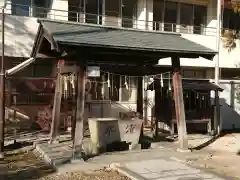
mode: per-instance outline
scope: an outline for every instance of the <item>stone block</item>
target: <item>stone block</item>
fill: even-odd
[[[110,144],[114,142],[121,141],[120,136],[120,134],[118,124],[118,119],[114,118],[89,118],[89,126],[91,137],[92,142],[98,147],[106,147],[107,144]]]
[[[92,143],[96,145],[96,147],[100,148],[104,148],[109,144],[111,144],[117,142],[125,142],[131,144],[131,149],[132,149],[137,146],[138,146],[141,130],[142,124],[142,120],[138,119],[121,120],[114,118],[89,118],[89,126],[91,137]]]

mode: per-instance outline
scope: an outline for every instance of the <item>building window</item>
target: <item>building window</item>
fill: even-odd
[[[115,26],[119,26],[121,23],[122,10],[121,7],[121,0],[105,0],[105,23],[106,25]]]
[[[120,4],[121,6],[121,1],[119,0],[105,0],[105,12],[106,16],[109,16],[120,17],[121,13],[121,9]]]
[[[157,30],[162,30],[176,32],[176,29],[177,30],[183,33],[194,33],[201,34],[204,32],[204,28],[206,24],[206,19],[207,7],[203,5],[198,5],[186,3],[182,3],[169,1],[158,0],[154,0],[153,3],[153,13],[154,29]],[[176,24],[180,25],[177,29]]]
[[[48,13],[47,5],[48,7],[47,3],[47,0],[33,0],[33,16],[35,17],[39,17],[43,18],[47,17],[47,11]]]
[[[84,0],[76,1],[70,0],[69,2],[68,0],[69,6],[68,5],[69,13],[68,11],[69,17],[67,18],[71,21],[76,21],[85,23],[98,24],[102,24],[103,18],[103,12],[104,8],[103,4],[104,0]]]
[[[239,72],[238,68],[236,69],[221,68],[221,79],[233,80],[240,79],[239,76]]]
[[[230,27],[230,21],[232,13],[235,13],[230,9],[226,9],[226,7],[223,11],[223,28],[225,29],[229,29]]]
[[[102,15],[102,0],[85,0],[86,4],[85,6],[86,12],[86,22],[89,23],[97,24],[101,24],[102,18],[101,19]]]
[[[207,10],[206,6],[194,5],[194,19],[193,17],[194,21],[193,19],[194,29],[194,33],[199,34],[203,34],[205,25],[206,25],[206,20]]]
[[[194,13],[194,6],[191,4],[187,4],[181,3],[180,6],[180,32],[184,33],[188,33],[192,32],[193,23]]]
[[[85,0],[73,1],[75,0],[68,0],[68,19],[69,21],[80,22],[84,22],[85,20],[85,16],[82,15],[85,13]]]
[[[23,0],[25,1],[17,0],[12,0],[12,13],[13,15],[22,16],[30,16],[31,10],[32,0]]]
[[[206,74],[205,70],[183,70],[183,78],[189,78],[202,79],[206,78]]]
[[[167,1],[166,3],[165,1],[165,6],[164,23],[164,30],[167,31],[175,32],[176,30],[177,17],[178,11],[178,4],[177,2],[173,2]]]
[[[48,9],[46,8],[48,7],[47,0],[23,0],[25,1],[17,0],[12,0],[12,13],[13,15],[22,16],[27,16],[42,17],[42,18],[47,16]]]
[[[137,1],[135,0],[122,0],[122,26],[125,27],[132,28],[134,23],[136,19],[136,18],[137,10],[136,12],[137,6]]]
[[[163,0],[159,1],[161,0],[154,0],[153,3],[153,12],[154,30],[162,30],[162,23],[164,19],[164,2]]]
[[[226,29],[233,29],[235,30],[240,29],[240,17],[238,13],[234,13],[233,10],[225,8],[223,11],[223,28]]]

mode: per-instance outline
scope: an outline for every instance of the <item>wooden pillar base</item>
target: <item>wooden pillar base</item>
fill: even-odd
[[[189,149],[185,149],[179,148],[178,147],[177,152],[186,153],[191,152],[191,150]]]
[[[82,160],[86,159],[86,156],[83,150],[81,145],[77,146],[73,146],[74,150],[73,148],[72,157],[73,162],[75,160]]]
[[[48,144],[58,144],[59,142],[60,141],[56,138],[54,139],[50,139],[48,142]]]

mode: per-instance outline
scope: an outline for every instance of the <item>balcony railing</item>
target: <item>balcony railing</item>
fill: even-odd
[[[132,18],[121,17],[115,16],[110,16],[102,15],[98,14],[84,13],[81,8],[77,7],[71,8],[69,9],[76,9],[76,11],[67,11],[55,9],[43,8],[44,7],[29,6],[18,4],[13,4],[9,3],[7,6],[6,11],[9,14],[20,16],[24,16],[42,18],[47,18],[55,20],[64,20],[77,22],[84,23],[97,24],[101,25],[114,26],[126,28],[138,29],[154,31],[167,32],[180,33],[191,34],[214,35],[216,34],[216,28],[211,27],[207,27],[204,25],[199,26],[191,25],[187,25],[172,23],[168,23],[156,21],[147,21],[139,20]],[[109,12],[104,12],[107,14]]]

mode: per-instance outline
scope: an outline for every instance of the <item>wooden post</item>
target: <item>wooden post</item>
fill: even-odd
[[[6,87],[5,87],[7,91],[6,98],[6,102],[5,102],[7,107],[11,107],[12,103],[12,83],[11,79],[6,79]],[[12,62],[9,60],[7,63],[7,67],[8,69],[12,67]]]
[[[77,104],[76,117],[75,134],[73,138],[73,151],[72,158],[74,159],[77,157],[82,158],[82,144],[84,133],[84,115],[85,97],[85,89],[86,73],[86,69],[85,64],[82,64],[80,68],[80,72],[78,72],[77,83]],[[77,155],[79,155],[80,152],[80,157]],[[77,152],[78,154],[76,154]]]
[[[180,61],[179,57],[175,57],[177,56],[170,58],[172,59],[173,77],[173,84],[174,96],[175,106],[176,116],[178,131],[178,136],[180,143],[180,149],[186,150],[187,148],[188,150],[188,144],[186,127],[185,112],[183,96],[182,82],[181,75]]]
[[[155,85],[153,85],[154,89],[153,90],[155,89],[155,138],[158,138],[159,132],[159,121],[160,117],[159,115],[159,111],[158,107],[159,109],[160,99],[160,85],[156,80],[155,78],[153,84]]]
[[[73,141],[75,136],[76,121],[76,109],[77,111],[76,102],[76,96],[73,96],[72,103],[72,112],[71,127],[71,137]],[[76,89],[75,92],[76,94]]]
[[[148,96],[147,91],[147,78],[145,75],[143,78],[143,83],[142,81],[143,88],[142,86],[143,90],[143,113],[144,125],[146,126],[148,122],[148,104],[147,106],[148,99],[147,94]]]
[[[214,133],[215,135],[219,135],[220,133],[220,109],[219,98],[219,94],[218,90],[215,90],[215,96],[214,111]]]
[[[6,90],[7,88],[6,101],[7,102],[5,102],[7,107],[11,107],[12,103],[12,84],[10,79],[7,79],[6,83],[7,85]]]
[[[50,134],[50,140],[49,142],[50,144],[57,140],[56,139],[56,138],[58,134],[58,130],[60,122],[60,111],[61,107],[62,89],[62,83],[60,71],[61,66],[59,65],[58,64],[57,71],[57,78],[55,88],[54,102],[53,106],[52,115],[52,120]]]
[[[122,99],[122,93],[123,83],[122,76],[120,76],[120,81],[119,94],[119,100],[121,103]]]
[[[101,90],[101,99],[104,100],[105,100],[105,75],[103,72],[101,79],[102,79]]]
[[[140,117],[143,117],[143,86],[142,82],[143,84],[143,79],[142,77],[138,77],[137,82],[137,111],[140,115]],[[143,124],[141,128],[140,141],[141,141],[144,134],[143,131]]]

